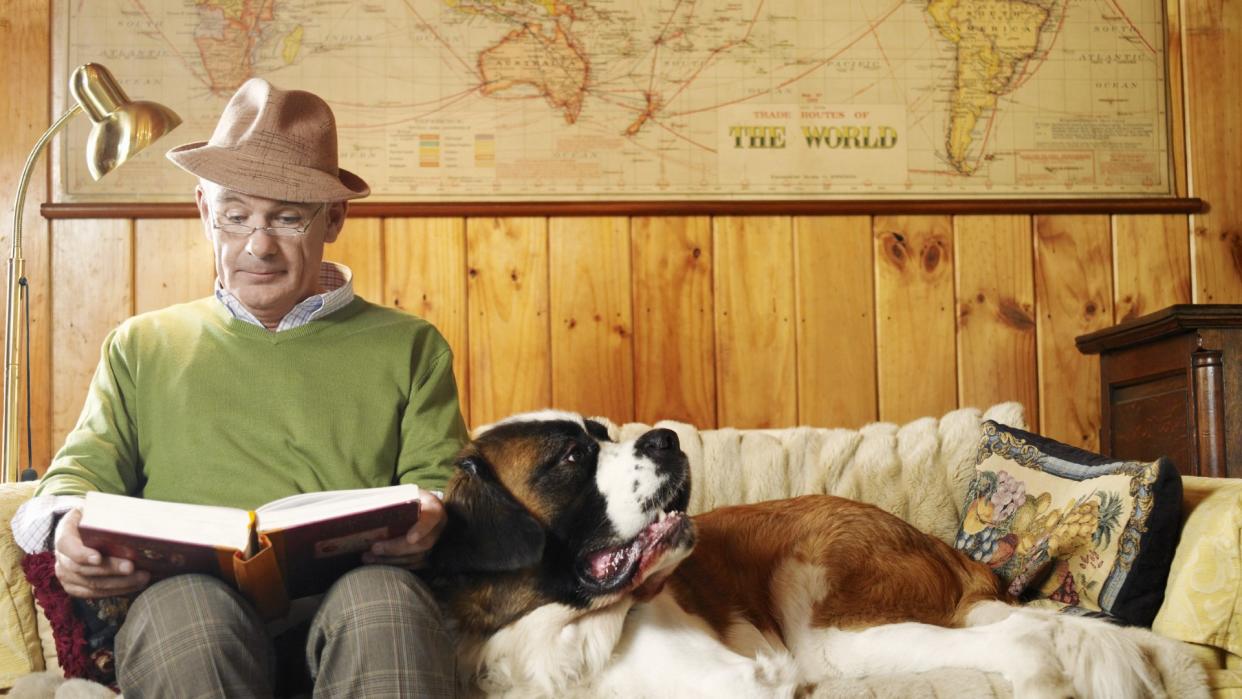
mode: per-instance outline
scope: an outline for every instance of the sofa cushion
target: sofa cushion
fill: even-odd
[[[38,484],[34,482],[8,483],[0,488],[0,570],[3,574],[4,594],[0,596],[0,686],[9,687],[15,679],[28,673],[44,669],[44,658],[38,630],[37,615],[31,590],[21,570],[20,563],[24,555],[12,536],[10,521],[19,506],[31,496]]]
[[[36,602],[46,615],[52,630],[57,659],[66,677],[83,678],[108,685],[115,685],[114,638],[124,620],[131,600],[127,597],[110,597],[95,599],[72,598],[64,590],[55,574],[55,553],[48,551],[26,555],[22,561],[22,568],[32,588]]]
[[[1242,678],[1242,480],[1186,477],[1184,481],[1184,502],[1188,513],[1168,581],[1164,603],[1153,625],[1154,630],[1169,637],[1222,650],[1229,655],[1220,664],[1233,669],[1234,677]],[[1236,685],[1242,691],[1242,680]]]
[[[1023,431],[986,421],[976,460],[976,475],[968,490],[955,544],[977,560],[987,563],[1008,583],[1010,593],[1028,599],[1046,598],[1077,610],[1102,611],[1128,624],[1150,626],[1160,606],[1180,527],[1181,479],[1167,458],[1151,462],[1117,461]]]

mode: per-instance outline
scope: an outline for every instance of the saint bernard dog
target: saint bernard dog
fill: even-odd
[[[459,668],[466,694],[511,697],[792,697],[827,679],[958,667],[999,673],[1013,685],[1015,697],[1163,697],[1159,676],[1135,641],[1105,622],[1013,607],[989,568],[876,507],[827,495],[728,507],[689,518],[689,468],[675,432],[656,428],[627,443],[611,442],[604,426],[575,414],[546,411],[519,415],[480,429],[458,459],[458,469],[444,495],[448,521],[432,556],[429,578],[457,633]]]

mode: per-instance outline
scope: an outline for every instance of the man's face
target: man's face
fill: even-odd
[[[332,243],[339,234],[345,218],[346,206],[342,201],[325,204],[286,202],[243,194],[205,182],[196,189],[196,199],[207,237],[213,244],[216,272],[223,287],[232,294],[265,325],[272,328],[300,301],[320,292],[318,279],[325,243]],[[261,231],[238,235],[219,230],[218,225],[241,224],[252,227],[306,228],[303,235],[283,236]]]

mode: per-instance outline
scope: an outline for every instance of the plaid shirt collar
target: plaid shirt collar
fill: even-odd
[[[299,327],[319,318],[325,317],[349,304],[355,297],[352,284],[352,270],[346,266],[338,263],[323,261],[319,273],[319,284],[326,292],[309,297],[295,305],[282,319],[274,331],[278,332]],[[254,325],[265,327],[234,295],[224,289],[217,277],[215,285],[215,296],[223,304],[233,317]]]

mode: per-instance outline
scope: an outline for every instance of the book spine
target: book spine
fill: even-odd
[[[259,535],[259,551],[246,559],[239,551],[232,559],[232,567],[238,589],[246,597],[265,620],[275,619],[285,615],[289,608],[289,598],[276,554],[270,540],[265,535]]]

